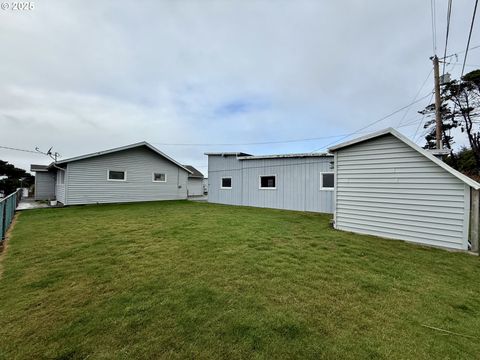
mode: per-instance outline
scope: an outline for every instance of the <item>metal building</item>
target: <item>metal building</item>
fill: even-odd
[[[333,147],[329,150],[335,154],[335,198],[336,204],[335,225],[337,229],[436,246],[457,249],[478,251],[478,191],[480,184],[455,170],[436,157],[432,153],[421,148],[395,130],[390,128]]]
[[[253,156],[249,154],[237,152],[225,152],[223,153],[206,153],[208,157],[208,201],[214,203],[260,207],[317,212],[328,213],[334,213],[334,183],[333,156],[328,154],[300,154]]]

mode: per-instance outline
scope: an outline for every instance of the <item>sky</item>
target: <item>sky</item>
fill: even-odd
[[[193,165],[206,174],[206,151],[241,151],[254,154],[269,154],[322,151],[327,147],[417,99],[426,98],[410,107],[351,136],[356,136],[391,126],[422,145],[421,115],[416,113],[428,104],[433,86],[430,57],[434,52],[430,0],[385,1],[379,0],[310,1],[210,0],[150,1],[42,1],[33,1],[35,9],[22,11],[0,10],[0,145],[29,150],[54,148],[62,159],[146,140],[180,162]],[[453,2],[451,26],[447,55],[465,50],[474,1]],[[27,170],[31,163],[46,164],[51,161],[46,155],[0,149],[0,158]],[[443,57],[445,39],[447,0],[434,0],[436,5],[436,52]],[[466,70],[473,70],[480,61],[480,48],[469,51]],[[454,77],[459,77],[463,53],[445,68]],[[478,20],[471,39],[471,48],[480,44]]]

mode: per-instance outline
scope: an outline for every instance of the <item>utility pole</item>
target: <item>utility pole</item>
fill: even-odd
[[[441,108],[440,85],[439,64],[439,60],[436,54],[430,58],[432,60],[434,69],[434,80],[435,102],[435,107],[436,129],[436,149],[443,149],[442,142],[442,127]]]

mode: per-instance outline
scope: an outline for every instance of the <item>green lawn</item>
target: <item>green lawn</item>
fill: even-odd
[[[76,207],[24,211],[20,215],[1,261],[3,272],[0,279],[0,358],[57,359],[105,358],[124,359],[138,358],[247,359],[309,358],[314,359],[439,359],[478,358],[480,354],[480,263],[477,257],[388,240],[336,231],[329,227],[329,215],[175,201],[171,202]],[[466,335],[460,336],[429,329],[422,324]]]

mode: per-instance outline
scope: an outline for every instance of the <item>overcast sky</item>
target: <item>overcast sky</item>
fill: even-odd
[[[368,124],[411,102],[432,68],[429,59],[433,52],[430,7],[430,0],[378,1],[253,1],[49,1],[35,1],[35,9],[30,11],[0,10],[0,145],[32,150],[37,146],[45,150],[52,146],[65,158],[145,140],[181,162],[194,165],[206,173],[205,151],[242,151],[257,154],[307,152],[319,149]],[[474,1],[454,1],[448,53],[465,50]],[[376,124],[365,131],[394,126],[413,139],[421,117],[415,113],[428,103],[428,98],[408,109]],[[0,149],[0,158],[26,169],[32,163],[48,164],[49,160],[45,156]],[[443,56],[446,22],[446,0],[437,0],[437,52]],[[325,137],[309,141],[262,145],[173,146],[172,143],[249,143]],[[467,64],[480,64],[480,49],[471,50]],[[428,95],[434,85],[431,75],[418,97]],[[474,30],[471,47],[480,44],[478,23]],[[449,64],[446,69],[458,77],[461,65]]]

